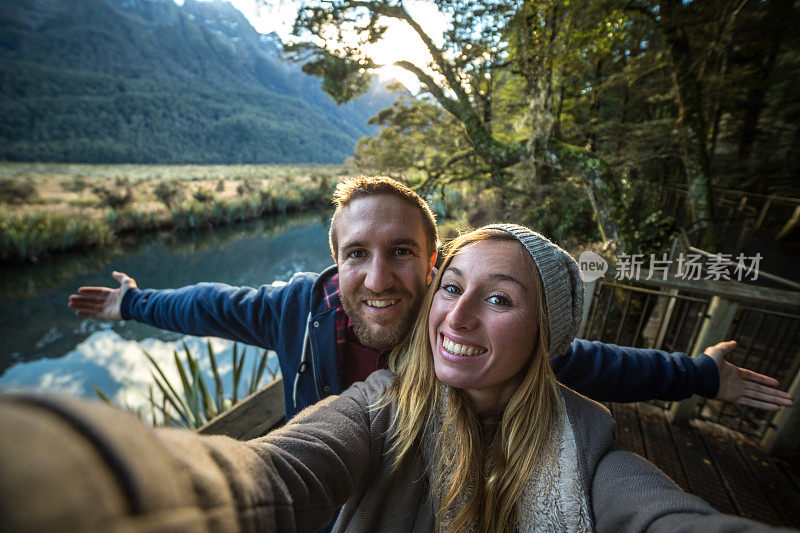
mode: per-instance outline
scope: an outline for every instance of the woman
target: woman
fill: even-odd
[[[494,225],[463,235],[452,242],[409,338],[391,354],[390,371],[379,371],[337,397],[330,397],[298,414],[290,423],[263,438],[243,443],[220,437],[205,438],[176,429],[153,433],[141,426],[119,421],[119,413],[63,401],[53,408],[77,426],[76,435],[31,423],[40,398],[0,419],[5,429],[26,443],[22,452],[0,462],[8,483],[0,479],[0,501],[9,502],[0,529],[24,525],[44,530],[67,522],[74,529],[178,529],[314,531],[328,523],[341,505],[334,531],[624,531],[692,529],[716,530],[764,527],[744,519],[719,514],[700,499],[682,492],[650,463],[618,447],[612,439],[613,421],[606,409],[558,385],[547,361],[572,341],[581,319],[583,288],[576,263],[566,252],[531,230],[517,225]],[[27,475],[36,445],[57,442],[44,463],[35,457],[46,477]],[[85,451],[87,437],[99,447],[97,453]],[[23,509],[36,496],[36,512]]]

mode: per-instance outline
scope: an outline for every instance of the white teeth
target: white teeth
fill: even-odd
[[[382,308],[395,304],[399,299],[394,299],[392,300],[366,300],[367,305],[371,307]]]
[[[463,356],[471,356],[484,353],[486,350],[482,348],[459,344],[454,342],[448,338],[443,336],[443,347],[451,354]]]

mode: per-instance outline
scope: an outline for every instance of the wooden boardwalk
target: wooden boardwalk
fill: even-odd
[[[613,404],[609,406],[617,423],[616,436],[619,443],[627,449],[646,458],[655,464],[683,489],[701,497],[722,512],[738,515],[777,526],[800,528],[800,469],[796,461],[791,463],[771,456],[745,437],[714,424],[694,420],[685,426],[673,425],[668,422],[662,409],[647,403],[634,404]]]

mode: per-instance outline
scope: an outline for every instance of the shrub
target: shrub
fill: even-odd
[[[237,193],[239,196],[243,196],[255,193],[257,189],[255,181],[251,179],[244,179],[238,184],[237,189]]]
[[[67,179],[61,180],[60,184],[63,190],[70,192],[80,193],[90,186],[88,183],[83,177],[77,176]]]
[[[125,207],[133,201],[133,191],[131,185],[124,185],[114,188],[104,185],[94,186],[92,190],[101,200],[100,205],[109,207],[113,209],[119,209]]]
[[[204,203],[213,201],[215,197],[212,191],[206,187],[200,185],[194,192],[193,190],[192,196],[199,202]]]
[[[21,203],[28,202],[36,196],[36,187],[29,179],[12,178],[0,180],[0,201],[8,203]]]
[[[153,190],[154,195],[169,209],[178,201],[182,200],[183,194],[180,184],[178,182],[169,180],[163,180],[156,185]]]

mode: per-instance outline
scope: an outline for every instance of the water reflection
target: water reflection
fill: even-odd
[[[50,358],[60,358],[72,352],[95,333],[113,331],[124,341],[151,339],[170,342],[179,339],[181,335],[156,329],[133,322],[108,323],[79,319],[66,307],[67,297],[81,285],[112,285],[111,270],[120,270],[134,277],[140,287],[155,288],[178,287],[203,281],[219,281],[231,284],[256,286],[276,280],[288,280],[296,271],[319,271],[331,263],[327,240],[328,213],[314,213],[292,217],[282,217],[201,232],[187,232],[152,235],[134,242],[124,243],[93,256],[71,257],[25,268],[3,268],[0,277],[6,287],[0,300],[0,376],[21,363]],[[14,286],[19,289],[17,296],[12,296]]]
[[[158,363],[171,383],[178,384],[180,379],[173,357],[173,352],[183,353],[183,341],[195,357],[199,356],[200,371],[207,383],[213,383],[213,375],[207,355],[207,341],[217,357],[219,374],[222,379],[225,398],[232,394],[232,342],[215,338],[203,338],[186,336],[176,341],[167,342],[150,338],[139,342],[126,339],[111,329],[93,333],[63,357],[55,360],[42,360],[19,364],[8,370],[0,379],[0,388],[34,390],[52,393],[62,393],[95,398],[94,387],[98,387],[113,403],[144,413],[149,413],[149,402],[144,394],[153,383],[150,364],[142,351],[147,351]],[[250,348],[246,351],[242,382],[239,387],[239,398],[246,394],[253,367],[262,351]],[[268,359],[268,366],[274,370],[279,367],[274,352]],[[266,371],[262,382],[267,384],[272,378]]]

